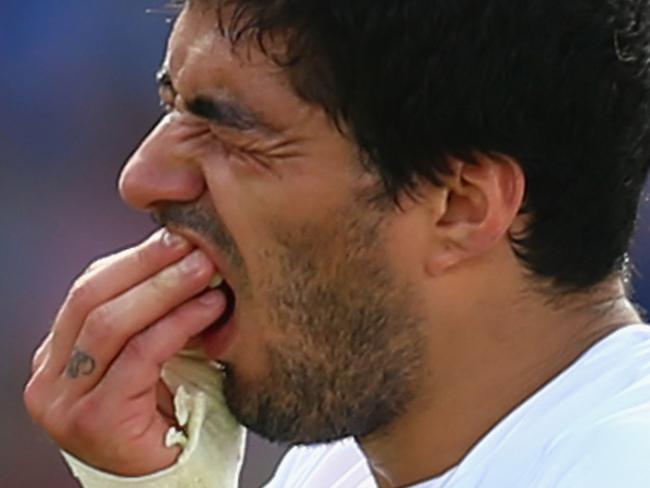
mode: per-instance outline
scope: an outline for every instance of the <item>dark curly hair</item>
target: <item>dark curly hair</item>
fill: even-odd
[[[384,184],[387,195],[395,196],[414,189],[419,181],[427,180],[439,185],[451,155],[471,163],[476,153],[510,156],[522,166],[528,183],[524,209],[532,220],[525,235],[512,237],[513,248],[532,274],[551,282],[555,290],[574,291],[588,289],[623,269],[650,158],[650,87],[648,73],[650,58],[650,0],[190,0],[219,12],[221,32],[234,44],[254,39],[264,51],[278,34],[286,41],[286,53],[273,59],[282,66],[299,96],[309,103],[320,105],[345,132],[351,135]]]

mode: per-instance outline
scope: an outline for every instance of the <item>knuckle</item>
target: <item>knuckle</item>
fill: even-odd
[[[149,267],[152,263],[151,264],[152,259],[149,246],[145,244],[137,247],[134,251],[134,259],[137,265],[141,267]]]
[[[90,274],[102,268],[107,264],[109,260],[109,256],[104,256],[92,262],[87,266],[82,274],[82,276],[88,274]]]
[[[41,378],[40,375],[34,375],[28,382],[23,391],[23,402],[27,412],[34,422],[47,431],[50,436],[55,437],[61,433],[63,424],[62,418],[60,411],[61,398],[53,398],[46,387],[46,381]]]
[[[38,424],[42,423],[43,411],[43,404],[41,390],[39,387],[36,376],[33,376],[23,390],[23,402],[28,413]]]
[[[86,276],[81,276],[73,284],[69,292],[66,300],[66,304],[74,309],[80,310],[86,308],[92,301],[93,297],[95,294],[95,288],[92,281]]]
[[[38,354],[38,353],[33,356],[31,364],[31,370],[32,374],[36,373],[40,367],[43,362],[44,358],[43,354]]]
[[[107,305],[104,305],[96,308],[88,314],[83,331],[84,341],[88,341],[94,343],[102,343],[114,335],[114,331],[115,327],[113,319],[113,308]]]
[[[38,370],[45,359],[49,350],[49,337],[48,335],[48,339],[42,342],[40,346],[37,348],[32,357],[31,367],[32,375]]]
[[[171,269],[166,269],[152,277],[150,281],[151,288],[155,294],[161,297],[165,296],[173,286],[173,284],[176,280],[176,276]]]

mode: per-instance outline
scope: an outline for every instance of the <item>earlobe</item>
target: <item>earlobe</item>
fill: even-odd
[[[428,276],[435,277],[440,276],[461,262],[466,254],[463,249],[455,246],[453,242],[449,241],[439,242],[439,245],[434,249],[432,249],[426,262],[425,269]]]
[[[454,160],[452,166],[452,174],[444,178],[445,189],[439,196],[445,194],[444,202],[438,201],[438,214],[434,226],[434,241],[426,266],[427,274],[434,276],[439,275],[462,262],[487,253],[503,239],[507,237],[510,228],[517,216],[522,204],[525,186],[525,179],[521,167],[510,158],[504,156],[494,157],[480,154],[472,164]]]

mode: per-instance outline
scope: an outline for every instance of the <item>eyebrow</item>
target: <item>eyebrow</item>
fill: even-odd
[[[216,125],[242,131],[257,129],[260,130],[272,131],[272,128],[250,110],[239,103],[229,98],[224,97],[216,98],[212,96],[204,95],[200,95],[190,100],[186,101],[187,110],[192,114],[198,117],[206,120]],[[176,93],[169,70],[165,66],[156,73],[156,80],[160,89],[170,90],[174,93]]]

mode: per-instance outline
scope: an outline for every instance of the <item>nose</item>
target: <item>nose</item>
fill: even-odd
[[[199,198],[205,190],[206,185],[199,165],[185,154],[183,154],[183,147],[187,145],[187,134],[174,121],[172,116],[168,116],[161,120],[129,159],[123,169],[119,181],[119,191],[122,198],[127,204],[137,209],[151,211],[161,203],[193,201]]]

